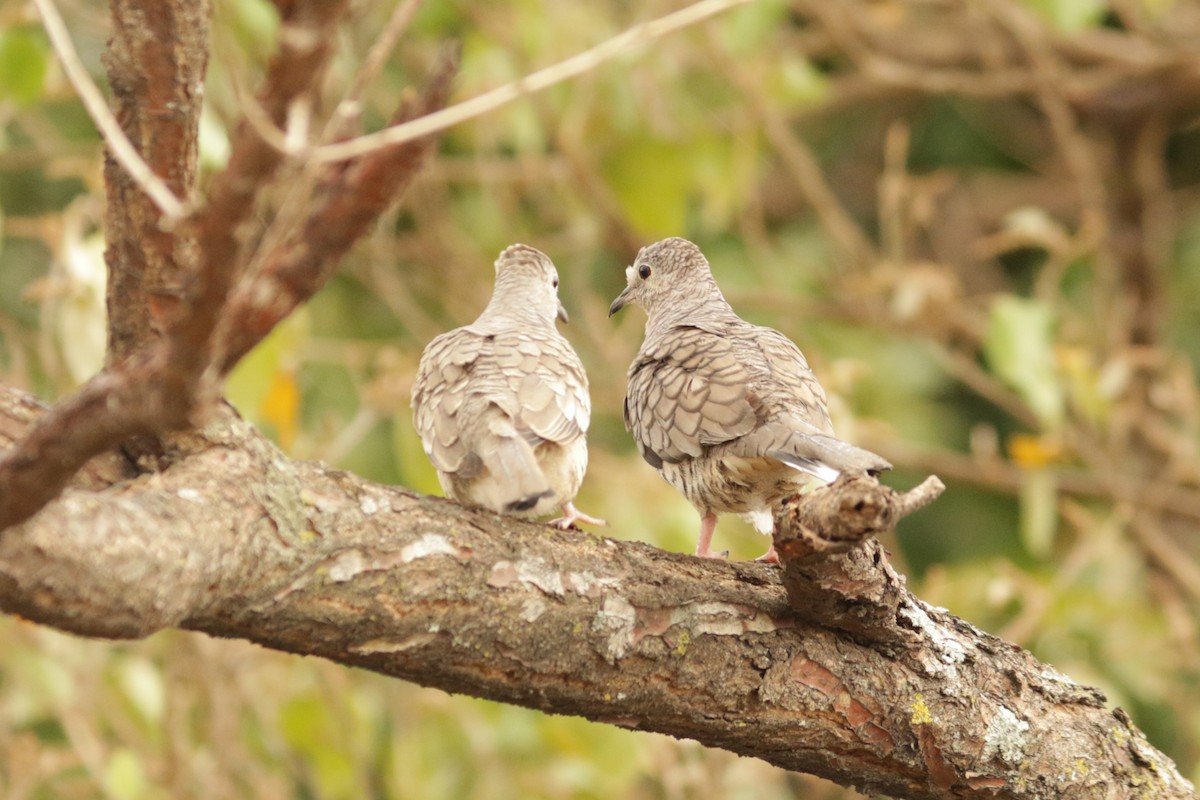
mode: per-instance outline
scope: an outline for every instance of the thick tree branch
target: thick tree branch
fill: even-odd
[[[247,349],[326,280],[331,265],[415,172],[430,143],[411,140],[588,69],[626,48],[741,1],[707,0],[440,115],[421,115],[442,106],[451,69],[441,70],[423,104],[401,113],[407,123],[372,138],[320,148],[313,156],[338,163],[313,172],[319,190],[314,212],[239,286],[248,257],[244,233],[262,183],[276,174],[288,154],[247,123],[234,136],[229,169],[214,179],[208,203],[176,231],[162,228],[160,211],[110,163],[111,369],[44,416],[25,396],[0,389],[0,435],[13,443],[0,461],[0,528],[23,519],[0,538],[0,608],[79,634],[137,638],[168,626],[242,638],[289,652],[310,654],[453,691],[680,736],[866,788],[908,797],[1193,797],[1193,790],[1118,710],[1106,712],[1101,695],[910,594],[872,535],[932,494],[896,497],[874,484],[847,481],[799,499],[785,513],[780,540],[783,573],[764,565],[716,563],[580,534],[553,532],[371,483],[312,463],[290,461],[229,412],[212,415],[193,449],[165,460],[160,474],[139,476],[118,456],[89,457],[139,434],[156,434],[196,423],[197,410],[217,409],[219,379]],[[109,60],[118,119],[146,163],[180,197],[194,184],[196,123],[206,54],[207,5],[112,0],[115,26]],[[1115,105],[1168,75],[1171,91],[1195,86],[1198,73],[1190,51],[1153,63],[1102,56],[1094,69],[1065,69],[1061,86],[1002,47],[980,60],[973,45],[939,63],[927,62],[916,38],[890,36],[901,50],[891,54],[850,12],[817,6],[834,39],[879,84],[1052,98],[1063,113]],[[259,98],[263,121],[295,144],[332,46],[328,33],[346,3],[279,0],[282,42]],[[1047,41],[1047,56],[1074,66],[1070,53]],[[1193,109],[1193,96],[1181,92],[1171,111]],[[343,165],[351,150],[370,155]],[[74,476],[60,499],[43,507]]]
[[[188,199],[194,187],[198,161],[197,136],[208,55],[209,3],[162,3],[157,0],[110,0],[112,29],[104,60],[112,93],[113,112],[139,155],[175,196]],[[108,272],[107,306],[109,325],[107,364],[117,365],[162,334],[182,276],[194,251],[189,239],[163,225],[162,212],[125,169],[109,155],[104,163],[107,200],[105,234]]]
[[[882,547],[874,537],[891,532],[901,518],[931,503],[945,488],[939,478],[933,476],[907,493],[899,493],[871,478],[842,476],[832,485],[786,501],[778,516],[775,545],[783,566],[782,581],[788,593],[790,605],[798,615],[818,617],[824,625],[846,632],[856,639],[899,652],[917,642],[911,629],[899,621],[920,613],[904,606],[916,600],[905,591],[905,579],[893,571]]]
[[[839,568],[875,593],[869,603],[894,609],[848,634],[844,618],[820,603],[796,614],[776,568],[752,563],[719,563],[574,532],[559,533],[376,484],[309,462],[290,462],[239,420],[226,415],[205,430],[212,447],[174,463],[162,474],[115,485],[102,493],[74,488],[0,541],[0,608],[77,633],[136,638],[168,625],[247,639],[284,651],[314,655],[451,691],[688,738],[877,792],[916,798],[1193,797],[1191,788],[1119,711],[1106,711],[1099,693],[1069,680],[1022,651],[910,596],[872,539],[838,558]],[[0,399],[15,411],[1,429],[10,433],[29,416],[28,400],[9,390]]]
[[[170,365],[160,348],[149,354],[139,354],[129,358],[118,367],[104,370],[73,395],[57,404],[49,413],[41,415],[23,437],[6,448],[0,458],[0,530],[30,517],[62,490],[80,468],[92,458],[136,436],[181,428],[189,423],[186,400],[161,391],[161,384],[150,390],[157,377],[171,375]]]

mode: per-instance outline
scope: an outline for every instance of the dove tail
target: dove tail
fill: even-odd
[[[839,477],[840,470],[818,460],[781,451],[769,451],[767,455],[777,459],[792,468],[813,476],[825,483],[831,483]]]
[[[494,439],[490,446],[480,453],[485,465],[491,474],[489,505],[498,510],[510,513],[520,513],[532,510],[545,498],[551,496],[553,492],[539,466],[532,448],[528,443],[519,437],[503,437]]]
[[[876,475],[893,467],[889,462],[876,454],[830,436],[819,434],[793,434],[788,447],[767,451],[766,455],[773,457],[793,468],[815,476],[826,483],[831,483],[844,471],[856,474]]]

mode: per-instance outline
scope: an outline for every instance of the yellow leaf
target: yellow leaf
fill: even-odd
[[[267,391],[259,407],[260,417],[275,427],[280,446],[286,450],[290,449],[295,439],[298,425],[300,395],[294,373],[289,370],[279,370],[273,376]]]
[[[1053,438],[1042,437],[1024,433],[1019,433],[1011,436],[1008,441],[1008,449],[1011,460],[1020,467],[1028,469],[1040,468],[1061,460],[1063,453],[1061,443]]]

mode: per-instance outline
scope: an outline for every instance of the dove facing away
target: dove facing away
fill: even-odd
[[[495,263],[496,283],[488,306],[472,324],[441,334],[429,342],[422,355],[412,393],[414,423],[446,495],[461,503],[515,516],[539,517],[561,508],[563,516],[553,523],[564,529],[578,521],[601,525],[605,523],[581,512],[572,504],[588,465],[586,434],[591,416],[587,375],[575,351],[555,327],[556,318],[567,322],[567,315],[558,298],[558,273],[550,258],[535,248],[516,243],[503,250]]]
[[[702,516],[696,555],[720,558],[710,550],[718,513],[740,513],[761,533],[772,533],[777,504],[814,478],[831,483],[840,473],[873,474],[891,467],[885,458],[835,438],[826,406],[826,396],[798,347],[777,330],[748,323],[736,315],[713,279],[708,261],[696,245],[683,238],[671,238],[643,247],[626,271],[627,285],[610,306],[610,316],[631,302],[641,305],[648,315],[643,343],[629,370],[623,418],[644,459],[695,506]],[[760,560],[777,560],[773,545]]]

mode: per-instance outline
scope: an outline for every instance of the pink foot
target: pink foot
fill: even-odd
[[[774,564],[779,564],[780,560],[779,556],[775,548],[773,542],[768,550],[762,555],[754,559],[759,562]]]
[[[554,520],[549,523],[563,530],[566,530],[572,527],[578,527],[574,524],[577,522],[598,526],[606,526],[607,522],[605,520],[588,515],[580,511],[574,506],[571,501],[562,505],[563,516]]]

